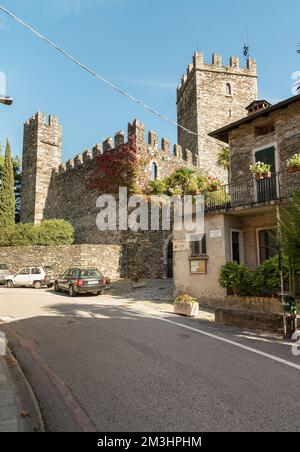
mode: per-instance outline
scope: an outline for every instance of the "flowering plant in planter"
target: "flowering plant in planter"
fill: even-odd
[[[298,154],[296,154],[287,161],[288,171],[291,173],[300,171],[300,153]]]
[[[199,313],[199,304],[195,298],[187,294],[182,294],[175,299],[174,308],[174,310],[175,314],[182,315],[189,317],[196,317]]]
[[[222,185],[222,183],[220,179],[216,178],[214,178],[210,176],[210,177],[207,178],[207,190],[210,191],[216,191],[221,189]]]
[[[198,303],[196,298],[193,297],[187,294],[183,294],[179,296],[175,299],[175,304],[180,303],[190,304],[194,304]]]
[[[272,175],[271,170],[271,166],[272,165],[261,162],[258,162],[250,166],[250,169],[252,173],[257,177],[255,178],[259,180],[261,179],[270,178]]]

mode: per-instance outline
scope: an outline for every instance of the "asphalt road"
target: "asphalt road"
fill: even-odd
[[[120,432],[136,431],[157,432],[189,431],[300,431],[300,357],[293,356],[290,344],[284,344],[235,329],[215,326],[159,312],[134,301],[110,296],[74,298],[42,290],[0,288],[0,317],[4,322],[0,328],[6,332],[11,346],[37,395],[48,431],[85,431]]]

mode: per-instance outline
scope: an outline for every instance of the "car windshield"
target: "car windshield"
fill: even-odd
[[[100,278],[102,277],[101,273],[97,270],[91,269],[87,269],[89,270],[81,270],[80,273],[80,278],[84,279],[95,278]]]

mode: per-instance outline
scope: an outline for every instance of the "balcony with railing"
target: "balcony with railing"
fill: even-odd
[[[215,191],[210,191],[205,193],[205,203],[207,211],[226,210],[243,207],[255,207],[286,199],[292,197],[296,190],[300,190],[300,172],[291,173],[287,171],[273,173],[271,177],[259,180],[252,177],[240,183],[236,183],[225,185]]]

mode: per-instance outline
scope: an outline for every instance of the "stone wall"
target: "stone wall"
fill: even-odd
[[[121,245],[127,260],[127,271],[129,275],[141,271],[146,277],[153,278],[165,277],[167,273],[167,253],[170,231],[151,231],[139,232],[121,231],[99,231],[96,225],[96,218],[100,210],[96,206],[97,197],[102,194],[99,190],[90,188],[88,182],[97,166],[97,156],[107,153],[114,153],[126,144],[124,131],[117,132],[114,138],[108,138],[101,144],[95,145],[92,151],[88,150],[76,156],[65,163],[61,163],[60,157],[61,147],[61,130],[56,118],[50,116],[49,123],[45,125],[45,116],[39,113],[32,118],[25,124],[24,133],[24,146],[23,157],[24,167],[22,205],[22,222],[33,222],[37,223],[43,219],[63,219],[68,221],[74,226],[76,243],[81,244],[96,244]],[[176,169],[183,167],[197,168],[197,156],[175,144],[172,152],[170,143],[166,138],[162,138],[160,146],[157,133],[150,130],[146,141],[144,125],[136,120],[128,126],[128,143],[132,137],[137,155],[140,160],[147,162],[144,167],[144,173],[146,180],[151,178],[151,166],[154,162],[157,166],[158,178],[162,178],[169,175]]]
[[[21,222],[26,223],[37,223],[43,219],[43,214],[45,206],[46,198],[45,194],[47,193],[52,174],[53,168],[58,167],[61,162],[62,144],[62,129],[57,120],[54,116],[49,116],[47,123],[44,113],[38,113],[25,123],[24,128],[23,156],[22,163],[22,199]]]
[[[51,266],[56,274],[62,273],[67,269],[71,267],[90,267],[99,269],[104,275],[113,279],[118,279],[122,276],[126,276],[126,264],[124,257],[122,246],[118,245],[72,245],[68,246],[40,247],[35,246],[23,247],[0,247],[0,264],[6,264],[15,272],[25,267],[32,266]]]
[[[183,77],[177,92],[178,123],[197,133],[199,137],[189,134],[178,127],[178,144],[198,155],[200,168],[209,174],[213,171],[213,175],[217,175],[222,178],[225,184],[227,180],[227,172],[217,166],[217,155],[221,147],[220,142],[208,136],[209,133],[247,115],[246,107],[258,97],[256,64],[255,60],[248,59],[246,68],[241,68],[237,57],[231,57],[229,66],[223,65],[221,56],[213,54],[212,64],[206,64],[202,53],[196,53],[192,64],[188,66],[187,72]]]

